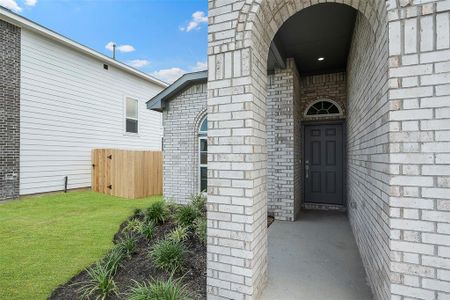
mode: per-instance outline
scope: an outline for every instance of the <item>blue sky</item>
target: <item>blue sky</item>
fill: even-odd
[[[207,46],[207,0],[36,0],[0,0],[0,4],[9,8],[25,17],[83,44],[107,55],[112,55],[106,47],[108,43],[113,42],[117,44],[117,59],[134,66],[147,73],[152,74],[166,81],[172,81],[185,72],[206,68]]]

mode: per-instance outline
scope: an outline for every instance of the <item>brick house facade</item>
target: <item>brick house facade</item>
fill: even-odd
[[[200,122],[206,115],[207,104],[206,99],[206,83],[201,83],[189,87],[167,104],[167,108],[163,111],[163,121],[164,133],[163,138],[164,160],[163,171],[164,193],[165,197],[180,202],[186,203],[191,195],[199,192],[198,143],[198,133]]]
[[[21,45],[20,40],[21,36],[21,32],[20,28],[0,20],[0,118],[0,199],[11,198],[15,198],[19,196],[20,144],[20,57]]]
[[[282,220],[293,220],[304,205],[303,198],[302,127],[306,120],[304,114],[309,105],[320,99],[331,99],[341,107],[341,114],[333,118],[345,120],[345,206],[374,297],[378,299],[450,299],[450,99],[450,1],[412,1],[388,0],[324,1],[320,3],[340,3],[353,7],[357,13],[345,72],[306,76],[298,71],[293,60],[288,59],[285,66],[267,75],[267,59],[272,40],[279,29],[293,15],[319,3],[314,1],[288,0],[239,0],[231,1],[209,0],[209,27],[207,103],[208,131],[208,299],[256,299],[265,285],[267,273],[267,240],[266,217],[268,213]],[[193,117],[203,109],[202,105],[193,115],[183,114],[194,125]],[[172,97],[175,104],[185,96],[181,93]],[[164,121],[170,132],[173,121],[169,119]]]
[[[448,211],[449,185],[448,129],[450,124],[448,107],[449,87],[449,1],[360,1],[347,2],[358,11],[347,68],[347,196],[349,204],[349,216],[375,297],[379,299],[445,299],[449,297],[449,284],[448,231],[450,216]],[[266,279],[267,261],[267,232],[264,224],[267,207],[267,140],[266,113],[268,108],[265,67],[269,45],[276,32],[289,17],[319,1],[224,1],[214,0],[209,2],[209,68],[208,87],[209,149],[215,153],[210,156],[208,200],[209,204],[209,258],[208,289],[213,298],[256,298]],[[220,174],[231,169],[240,170],[241,179],[230,179]],[[230,222],[240,222],[245,228],[244,232],[227,229]],[[225,147],[220,141],[225,134],[233,142]],[[230,120],[215,117],[225,111],[231,114]],[[235,163],[236,157],[242,157],[243,163]]]

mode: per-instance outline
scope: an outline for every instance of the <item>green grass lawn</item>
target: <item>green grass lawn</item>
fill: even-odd
[[[112,245],[112,239],[120,224],[137,208],[147,207],[151,202],[161,197],[152,197],[136,200],[128,200],[92,192],[70,192],[36,197],[0,204],[0,299],[46,299],[57,286],[65,282],[80,271],[103,256]]]

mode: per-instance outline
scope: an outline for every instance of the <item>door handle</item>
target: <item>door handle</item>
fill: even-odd
[[[308,178],[309,178],[309,161],[307,161],[309,160],[305,161],[305,177]]]

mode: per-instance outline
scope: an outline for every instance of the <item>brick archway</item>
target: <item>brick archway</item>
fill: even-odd
[[[208,84],[209,148],[212,153],[208,158],[212,163],[208,173],[209,181],[208,195],[209,207],[209,258],[208,291],[210,295],[233,299],[252,299],[260,293],[266,279],[267,263],[267,231],[265,226],[267,211],[267,172],[266,119],[267,75],[266,66],[270,43],[278,30],[288,18],[314,4],[308,1],[269,0],[255,0],[249,4],[237,1],[233,4],[240,9],[233,14],[232,19],[220,27],[210,23],[209,64]],[[380,31],[384,38],[387,30],[385,1],[380,0],[376,9],[367,1],[352,1],[352,6],[369,20],[372,32]],[[209,12],[210,21],[223,19],[226,11],[234,7],[230,6],[212,8]],[[387,68],[387,54],[385,64]]]
[[[347,5],[352,7],[364,16],[370,23],[374,32],[378,29],[379,25],[383,24],[387,25],[387,9],[385,0],[372,0],[344,1],[328,0],[320,1],[286,0],[257,0],[240,10],[238,18],[238,26],[236,26],[236,41],[238,41],[250,38],[254,46],[262,52],[262,57],[267,57],[269,46],[275,35],[284,23],[291,17],[297,13],[312,6],[324,3],[333,3]]]
[[[368,186],[366,196],[371,202],[364,203],[357,199],[365,192],[355,188],[350,190],[360,211],[370,212],[367,226],[360,225],[362,216],[353,219],[353,228],[367,265],[374,270],[369,275],[374,292],[379,299],[387,299],[396,294],[399,299],[420,293],[421,297],[431,297],[430,288],[418,286],[413,291],[408,285],[408,262],[415,268],[422,268],[421,261],[394,261],[390,245],[396,245],[396,254],[412,257],[402,243],[408,242],[409,235],[404,233],[402,201],[423,199],[424,203],[438,193],[438,171],[429,170],[425,177],[417,170],[402,168],[402,164],[417,164],[413,157],[406,155],[412,144],[435,139],[434,135],[426,136],[418,130],[422,112],[428,119],[436,117],[425,109],[409,113],[402,110],[419,110],[419,97],[435,97],[432,86],[443,84],[438,77],[432,77],[436,69],[428,69],[423,65],[445,60],[442,50],[449,48],[447,44],[433,40],[437,30],[435,14],[448,21],[448,0],[423,3],[394,0],[355,0],[351,1],[321,1],[348,4],[360,12],[360,25],[366,32],[358,32],[358,38],[365,39],[365,47],[371,51],[355,51],[357,69],[350,68],[349,98],[353,99],[348,108],[349,122],[355,133],[351,151],[360,165],[355,165],[356,171],[370,170],[370,180],[356,183]],[[208,198],[208,293],[211,299],[256,299],[265,283],[267,268],[267,230],[265,225],[267,210],[267,154],[266,141],[267,53],[272,39],[280,27],[289,17],[319,1],[281,0],[225,1],[209,0],[208,66],[208,139],[209,143]],[[422,51],[441,51],[434,57],[422,55]],[[436,265],[427,268],[445,268],[445,262],[434,261]],[[410,180],[417,180],[417,189],[412,192]],[[424,88],[417,76],[427,75]],[[423,129],[430,130],[433,123],[425,121]],[[416,78],[409,78],[408,68],[414,70]],[[449,89],[442,88],[438,90],[443,96]],[[427,274],[414,274],[419,278],[427,278]],[[412,204],[417,209],[421,209],[421,204]],[[367,240],[374,240],[373,244],[365,244]],[[412,134],[401,131],[417,130]],[[419,194],[423,187],[426,194]],[[431,37],[432,44],[426,44]],[[421,246],[420,237],[416,242]]]

